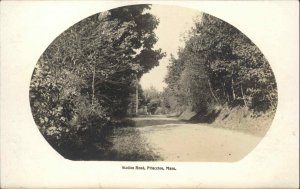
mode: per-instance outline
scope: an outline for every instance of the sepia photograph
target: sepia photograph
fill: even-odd
[[[29,1],[5,0],[0,2],[0,51],[1,73],[0,95],[1,99],[0,132],[0,188],[299,188],[299,10],[297,1],[159,1],[146,0],[132,1],[110,0],[92,1]]]
[[[253,150],[269,129],[276,111],[277,101],[277,87],[275,77],[268,61],[256,45],[238,29],[223,20],[202,12],[177,6],[141,4],[120,7],[93,15],[71,26],[54,40],[40,57],[33,72],[30,87],[30,104],[34,120],[40,132],[51,146],[66,159],[77,160],[150,161],[218,161],[232,162],[240,160]]]

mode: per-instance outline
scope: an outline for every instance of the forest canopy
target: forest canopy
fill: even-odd
[[[185,40],[185,46],[178,51],[178,58],[171,56],[167,74],[165,81],[168,85],[164,93],[165,106],[170,112],[182,111],[189,109],[199,113],[206,114],[208,110],[217,106],[223,106],[232,107],[239,106],[246,107],[250,110],[259,114],[268,111],[275,111],[277,104],[277,88],[274,75],[267,60],[255,44],[236,28],[225,22],[212,16],[204,13],[195,20],[195,25]]]
[[[138,5],[118,8],[91,16],[70,27],[52,42],[39,59],[33,73],[30,88],[30,102],[34,119],[40,130],[50,144],[66,157],[75,156],[77,152],[82,154],[85,146],[90,146],[95,140],[100,138],[107,129],[121,118],[128,114],[128,106],[131,100],[130,95],[135,92],[135,86],[141,76],[157,65],[164,54],[161,49],[154,49],[154,44],[158,41],[154,31],[160,21],[146,10],[151,9],[150,5]]]

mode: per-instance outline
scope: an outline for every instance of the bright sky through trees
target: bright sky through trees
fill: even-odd
[[[200,14],[200,12],[192,9],[173,6],[153,5],[152,4],[152,8],[149,12],[159,18],[160,22],[155,32],[159,39],[155,46],[158,48],[162,48],[163,51],[167,53],[167,56],[160,60],[160,64],[142,77],[140,83],[143,89],[146,89],[153,85],[157,90],[162,91],[166,85],[163,81],[167,73],[167,67],[170,57],[170,53],[176,56],[178,48],[184,44],[183,42],[182,35],[190,29],[193,25],[193,18]]]

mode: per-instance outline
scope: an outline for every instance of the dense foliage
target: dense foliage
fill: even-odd
[[[159,60],[164,56],[160,49],[155,50],[153,46],[157,40],[154,31],[160,21],[144,10],[150,9],[150,5],[138,5],[119,8],[91,16],[70,27],[51,43],[39,59],[33,74],[30,87],[30,101],[35,122],[38,126],[40,131],[54,148],[67,158],[77,156],[73,153],[84,153],[84,147],[90,146],[100,139],[109,126],[113,125],[115,121],[126,115],[131,100],[130,95],[134,93],[137,82],[142,75],[158,64]]]
[[[148,113],[153,115],[154,114],[160,114],[165,113],[162,110],[162,97],[161,92],[160,92],[153,86],[152,86],[149,88],[144,90],[143,92],[144,100],[145,98],[144,103],[147,107],[147,109]]]
[[[184,48],[180,49],[178,53],[178,58],[171,57],[168,69],[168,74],[165,81],[168,85],[164,93],[164,105],[171,111],[182,111],[188,108],[196,112],[206,113],[209,108],[217,106],[227,106],[231,107],[238,106],[242,106],[247,107],[257,113],[268,111],[274,111],[277,104],[277,89],[275,79],[269,64],[264,56],[256,46],[244,35],[238,30],[229,24],[221,20],[206,14],[202,14],[195,22],[195,26],[190,32],[186,39]]]

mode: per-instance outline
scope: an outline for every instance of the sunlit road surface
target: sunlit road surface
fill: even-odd
[[[165,161],[215,161],[213,162],[227,161],[231,162],[240,160],[253,150],[260,141],[261,137],[254,136],[226,129],[217,128],[213,128],[206,124],[196,124],[184,123],[175,118],[169,118],[161,116],[152,116],[150,117],[144,117],[134,118],[136,125],[136,129],[139,130],[141,135],[159,156]]]

